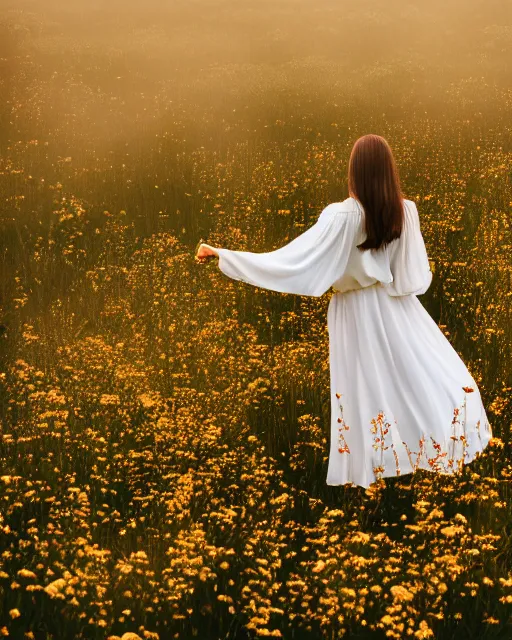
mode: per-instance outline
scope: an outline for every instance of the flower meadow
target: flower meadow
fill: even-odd
[[[334,95],[326,107],[313,105],[299,87],[274,119],[273,103],[263,103],[269,88],[229,67],[217,71],[226,83],[233,73],[243,90],[253,86],[260,111],[249,101],[231,102],[222,123],[201,103],[186,113],[188,93],[168,107],[169,88],[164,82],[143,95],[108,88],[108,74],[123,75],[112,52],[112,70],[99,72],[95,57],[57,62],[47,41],[39,60],[20,47],[3,112],[12,124],[0,142],[2,264],[0,405],[0,637],[35,639],[182,639],[316,638],[508,639],[512,633],[511,455],[512,393],[512,308],[511,145],[505,117],[510,111],[510,93],[481,95],[480,82],[463,82],[446,90],[447,118],[413,111],[413,93],[404,93],[397,117],[381,117],[388,80],[383,81],[377,104],[359,109],[348,93]],[[479,457],[450,477],[425,470],[377,481],[368,488],[326,485],[330,417],[327,312],[329,294],[314,298],[275,293],[224,277],[213,260],[200,264],[193,257],[198,240],[234,249],[268,252],[309,227],[327,203],[345,199],[348,155],[356,136],[375,130],[388,139],[393,147],[406,197],[416,201],[434,277],[429,291],[419,298],[461,355],[480,388],[494,437]],[[315,82],[316,70],[302,68],[304,83]],[[88,74],[102,82],[95,94],[87,83]],[[206,79],[188,91],[211,87]],[[59,72],[46,73],[52,60]],[[56,115],[48,111],[53,94]]]

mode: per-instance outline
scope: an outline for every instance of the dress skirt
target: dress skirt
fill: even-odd
[[[372,286],[333,294],[328,307],[329,354],[331,387],[331,432],[329,461],[326,481],[328,485],[355,484],[366,488],[380,478],[410,474],[419,468],[439,473],[454,474],[486,447],[492,436],[491,430],[477,385],[460,357],[416,295],[390,296],[379,282]]]

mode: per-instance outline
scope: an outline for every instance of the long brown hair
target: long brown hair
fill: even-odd
[[[374,134],[367,134],[356,140],[351,152],[348,169],[348,185],[350,196],[355,198],[362,205],[365,215],[365,229],[367,237],[363,243],[357,245],[360,250],[377,249],[388,244],[393,240],[400,237],[404,220],[403,199],[398,172],[392,151],[387,141],[381,136]]]

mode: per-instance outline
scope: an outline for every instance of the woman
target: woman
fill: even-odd
[[[409,474],[418,468],[451,475],[476,457],[489,443],[492,433],[477,385],[458,354],[418,299],[431,285],[432,275],[415,202],[403,198],[393,154],[386,140],[381,136],[370,134],[357,139],[350,156],[348,175],[349,199],[326,206],[315,224],[288,244],[274,251],[263,253],[238,251],[201,244],[196,255],[197,259],[218,255],[220,271],[231,278],[274,291],[321,297],[331,286],[334,291],[328,306],[327,320],[328,326],[331,397],[330,454],[326,481],[328,485],[352,484],[366,487],[381,478]]]

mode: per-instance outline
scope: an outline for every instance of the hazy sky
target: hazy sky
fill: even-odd
[[[54,139],[68,139],[68,145],[76,145],[78,138],[103,140],[127,136],[136,127],[140,137],[155,129],[166,131],[161,109],[170,123],[186,120],[203,125],[236,120],[241,113],[251,123],[289,119],[290,108],[319,120],[338,117],[337,111],[321,113],[325,105],[351,101],[355,109],[402,119],[405,108],[426,114],[427,104],[440,119],[469,104],[472,113],[488,118],[511,108],[498,92],[510,92],[511,26],[512,2],[501,0],[433,0],[425,1],[385,0],[276,0],[121,0],[0,0],[0,87],[2,91],[0,141],[17,135],[18,125],[29,129],[34,124],[34,137],[46,129]],[[191,145],[205,136],[188,125],[186,138]]]
[[[30,39],[33,46],[46,55],[57,54],[65,65],[65,54],[91,53],[99,49],[137,61],[149,61],[157,67],[147,71],[164,77],[179,68],[199,69],[215,64],[266,63],[276,65],[311,56],[319,56],[353,69],[370,64],[410,60],[420,70],[442,64],[443,73],[454,67],[460,75],[471,75],[482,62],[488,71],[490,57],[495,58],[494,67],[510,63],[512,35],[511,27],[512,3],[504,0],[436,0],[409,2],[402,0],[360,0],[356,3],[343,0],[223,0],[111,0],[107,3],[102,0],[0,0],[1,23],[18,24],[18,34]],[[10,43],[2,42],[4,55]]]

